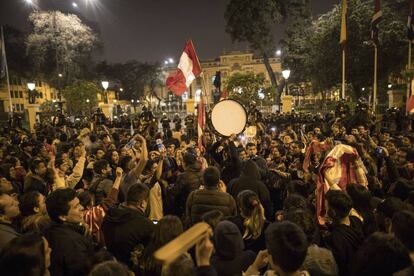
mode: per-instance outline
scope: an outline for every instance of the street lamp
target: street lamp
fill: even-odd
[[[287,70],[283,70],[282,73],[283,78],[286,80],[286,89],[285,94],[287,95],[289,94],[288,87],[288,80],[290,76],[291,71],[288,68]]]
[[[86,99],[86,102],[89,103],[91,101],[88,99]]]
[[[388,84],[388,88],[391,89],[392,88],[392,84]]]
[[[104,104],[108,104],[108,100],[107,89],[109,86],[109,82],[107,81],[103,81],[101,82],[103,89],[104,87]]]
[[[279,48],[276,52],[276,56],[281,56],[282,52]]]
[[[75,8],[78,8],[78,4],[76,2],[72,2],[72,6]]]
[[[27,86],[30,91],[33,91],[35,88],[35,83],[27,83]]]
[[[171,57],[170,59],[169,57],[168,62],[172,64],[173,62],[174,64],[174,61]]]

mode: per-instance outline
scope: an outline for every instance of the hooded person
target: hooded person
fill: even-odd
[[[214,238],[215,254],[212,258],[211,262],[216,271],[218,276],[233,275],[242,275],[242,272],[246,270],[255,260],[255,253],[250,250],[244,250],[244,243],[240,232],[237,226],[233,223],[229,221],[221,221],[216,227],[214,233]]]
[[[235,199],[239,193],[244,190],[251,190],[257,194],[265,210],[265,214],[266,218],[271,219],[273,216],[273,209],[269,191],[265,184],[260,180],[260,172],[258,167],[256,163],[252,160],[248,160],[243,162],[242,167],[242,171],[241,176],[233,180],[228,184],[227,191],[230,195],[231,194]]]

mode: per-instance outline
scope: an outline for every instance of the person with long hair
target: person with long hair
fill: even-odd
[[[154,233],[150,242],[143,252],[142,259],[140,263],[141,268],[144,273],[142,274],[147,276],[154,275],[160,275],[162,271],[162,266],[158,263],[156,261],[153,256],[154,252],[178,236],[183,232],[183,226],[180,219],[175,216],[167,215],[160,220],[156,225]]]
[[[49,276],[50,258],[51,250],[47,240],[39,234],[31,233],[14,239],[5,247],[0,256],[0,270],[2,275],[7,276]]]
[[[250,190],[242,190],[237,196],[237,204],[239,211],[238,215],[228,219],[237,225],[242,235],[245,245],[245,250],[251,250],[257,253],[261,250],[265,249],[265,245],[264,232],[267,227],[270,223],[266,219],[264,212],[264,209],[257,194]]]

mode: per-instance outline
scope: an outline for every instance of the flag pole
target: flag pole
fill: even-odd
[[[346,54],[345,49],[342,49],[342,95],[342,99],[345,99],[346,80]]]
[[[375,43],[374,52],[374,75],[373,92],[373,109],[374,115],[376,111],[377,99],[377,77],[378,59],[378,48],[376,44]]]
[[[11,95],[10,90],[9,72],[8,69],[6,53],[4,36],[3,27],[2,25],[1,27],[1,35],[2,47],[2,51],[4,51],[5,66],[6,76],[7,88],[9,99],[9,111],[11,116],[11,120],[13,120],[13,112]]]
[[[412,42],[413,41],[409,40],[408,55],[408,68],[409,74],[411,74],[412,60]],[[408,81],[409,81],[408,85],[407,86],[407,95],[406,93],[407,100],[407,102],[411,94],[411,84],[412,78],[410,77]]]

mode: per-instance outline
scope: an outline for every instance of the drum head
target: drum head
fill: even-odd
[[[243,105],[236,101],[232,100],[222,100],[215,105],[211,111],[211,123],[215,131],[219,134],[225,136],[229,136],[232,134],[237,134],[243,132],[245,128],[247,121],[247,113]]]

